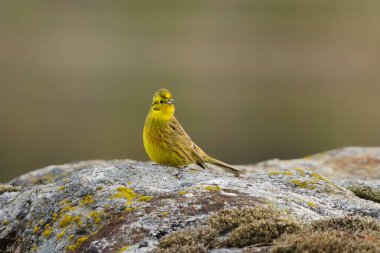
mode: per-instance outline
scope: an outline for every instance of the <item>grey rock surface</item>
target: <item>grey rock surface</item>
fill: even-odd
[[[315,220],[346,215],[370,216],[380,220],[380,204],[372,201],[360,198],[345,188],[352,185],[365,185],[375,190],[380,189],[380,148],[356,148],[352,147],[331,151],[299,159],[285,161],[273,160],[253,165],[237,166],[246,173],[240,178],[221,172],[190,167],[181,169],[130,160],[90,161],[51,166],[25,174],[7,183],[16,186],[0,192],[0,252],[151,252],[157,245],[160,238],[180,229],[195,227],[202,223],[212,214],[224,209],[259,205],[276,207],[287,212],[306,224]],[[243,252],[245,249],[214,249],[209,252]]]

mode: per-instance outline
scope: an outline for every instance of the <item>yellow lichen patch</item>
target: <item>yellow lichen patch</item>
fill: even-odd
[[[77,224],[81,223],[81,218],[78,216],[77,216],[73,218],[73,222],[75,222]]]
[[[33,230],[34,233],[37,233],[40,229],[40,227],[39,226],[35,226]]]
[[[220,186],[213,186],[209,185],[211,186],[204,186],[203,188],[209,191],[218,191],[222,189]]]
[[[38,250],[38,246],[35,244],[34,243],[31,247],[31,252],[36,252]]]
[[[138,195],[131,189],[124,186],[122,186],[117,188],[117,193],[112,196],[111,195],[111,199],[119,198],[123,198],[128,200],[129,201],[134,200]]]
[[[137,209],[134,207],[129,207],[125,209],[125,212],[131,212]]]
[[[80,247],[89,237],[87,236],[83,236],[85,237],[78,238],[76,242],[74,243],[76,244],[70,245],[66,248],[70,251],[74,251]]]
[[[75,235],[70,235],[69,238],[70,242],[71,241],[75,238]]]
[[[8,219],[4,219],[3,224],[3,225],[7,226],[9,224],[9,220]]]
[[[65,215],[60,222],[60,226],[61,228],[66,227],[73,221],[74,217],[70,215]]]
[[[59,211],[60,216],[61,215],[67,212],[75,210],[75,207],[71,206],[67,206],[65,207]]]
[[[185,191],[180,191],[178,194],[181,196],[185,195],[186,194],[188,193]]]
[[[148,201],[152,199],[154,197],[149,196],[139,195],[136,193],[131,189],[124,186],[122,186],[117,188],[117,193],[111,196],[111,199],[120,198],[126,199],[128,201],[124,204],[127,206],[128,206],[132,205],[132,201],[134,200],[143,201]]]
[[[139,201],[148,201],[152,199],[154,197],[150,196],[147,196],[141,195],[138,197]]]
[[[302,177],[306,176],[306,174],[304,170],[300,168],[295,168],[293,169],[299,172],[299,173]]]
[[[85,196],[81,201],[81,206],[88,205],[92,205],[90,204],[94,203],[94,201],[93,196],[89,195]]]
[[[43,237],[47,238],[48,237],[51,235],[52,231],[52,229],[48,223],[45,227],[45,229],[42,233]]]
[[[121,253],[129,249],[129,246],[126,246],[122,248],[117,252],[120,253]]]
[[[322,176],[317,173],[313,172],[312,174],[311,172],[311,176],[316,180],[321,180],[327,182],[331,184],[333,184],[331,181],[326,178]]]
[[[307,205],[311,207],[314,207],[318,206],[314,203],[310,201],[306,202]]]
[[[65,188],[65,186],[62,186],[58,188],[59,191],[63,191]]]
[[[304,180],[304,181],[299,180],[295,179],[290,181],[292,182],[290,183],[294,183],[292,184],[299,186],[297,187],[303,188],[312,189],[312,190],[316,188],[315,183],[316,182]]]
[[[281,175],[282,173],[278,171],[272,171],[267,174],[270,176],[272,176]]]
[[[103,190],[103,186],[98,186],[97,185],[96,190],[99,191]]]
[[[57,240],[60,240],[66,233],[67,232],[64,231],[60,232],[57,236]]]
[[[88,216],[90,218],[95,222],[93,223],[99,224],[102,220],[102,214],[99,214],[101,213],[95,211],[95,212],[90,213]]]
[[[282,172],[278,171],[272,171],[268,173],[269,176],[284,175],[290,176],[294,174],[293,172],[289,171],[280,171]]]
[[[52,217],[53,222],[57,221],[59,218],[59,217],[55,212]]]
[[[168,212],[164,211],[166,212],[162,212],[161,215],[163,217],[167,217],[168,216]]]

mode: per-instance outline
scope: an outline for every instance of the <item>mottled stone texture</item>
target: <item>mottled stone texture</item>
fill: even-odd
[[[344,148],[299,159],[285,161],[273,160],[253,165],[237,166],[246,173],[240,179],[219,171],[208,171],[193,167],[180,169],[131,160],[89,161],[47,167],[19,177],[7,183],[15,187],[0,186],[0,252],[150,252],[156,248],[160,239],[174,231],[202,226],[210,216],[223,210],[242,207],[272,207],[286,212],[303,225],[318,220],[349,215],[369,216],[380,220],[380,204],[376,202],[376,198],[364,198],[360,195],[369,192],[376,197],[380,188],[380,148]],[[258,252],[252,246],[242,249],[236,248],[212,249],[213,252]],[[347,189],[360,189],[364,186],[365,192],[354,193]]]

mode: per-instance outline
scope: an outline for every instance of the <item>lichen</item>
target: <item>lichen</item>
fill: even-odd
[[[141,195],[138,197],[139,201],[148,201],[152,199],[154,197],[150,196],[147,196]]]
[[[129,246],[126,246],[117,251],[117,253],[121,253],[129,249]]]
[[[8,219],[4,219],[3,224],[5,226],[7,226],[9,224],[9,220]]]
[[[70,215],[65,215],[60,222],[60,224],[59,224],[61,228],[67,227],[72,221],[73,221],[74,217]]]
[[[209,191],[220,191],[222,188],[219,186],[215,186],[207,185],[209,186],[204,186],[203,188]]]
[[[98,211],[97,213],[96,211],[91,213],[87,216],[92,219],[94,223],[99,224],[102,220],[102,216]]]
[[[300,188],[304,188],[313,190],[317,187],[314,184],[314,182],[309,180],[302,180],[295,179],[291,180],[291,182],[292,183]]]
[[[60,240],[66,233],[67,232],[64,231],[60,232],[57,236],[57,240]]]
[[[301,175],[299,176],[305,177],[306,175],[305,170],[304,170],[300,168],[294,168],[294,170],[295,170]]]
[[[186,193],[187,195],[187,191],[180,191],[178,194],[181,196],[185,195]]]
[[[40,229],[40,227],[39,226],[35,226],[33,230],[34,233],[36,234]]]
[[[53,230],[48,223],[45,227],[44,231],[42,233],[43,237],[47,238],[48,237],[50,236],[53,231]]]
[[[353,192],[356,196],[363,199],[370,200],[374,202],[380,203],[380,191],[376,191],[371,189],[371,187],[364,185],[353,185],[346,188]]]
[[[111,199],[119,198],[123,198],[129,200],[127,201],[131,201],[133,200],[138,196],[133,190],[124,186],[121,186],[116,189],[117,191],[118,192],[111,196]]]
[[[76,242],[74,243],[76,244],[70,245],[66,248],[70,251],[74,251],[80,247],[87,239],[88,241],[89,236],[86,236],[78,238]]]
[[[59,191],[63,191],[65,188],[65,186],[62,186],[58,188]]]
[[[90,204],[94,203],[94,199],[93,196],[89,195],[85,196],[82,200],[81,198],[81,206],[92,205]]]
[[[294,173],[290,171],[272,171],[267,174],[270,176],[274,176],[281,175],[292,176]]]

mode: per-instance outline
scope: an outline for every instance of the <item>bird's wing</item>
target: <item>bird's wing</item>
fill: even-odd
[[[170,131],[174,131],[170,134],[170,139],[169,141],[171,145],[173,145],[179,149],[181,153],[185,153],[185,156],[187,156],[187,159],[193,163],[199,163],[203,165],[204,165],[204,160],[205,152],[193,142],[177,120],[174,116],[169,124],[170,128]]]

